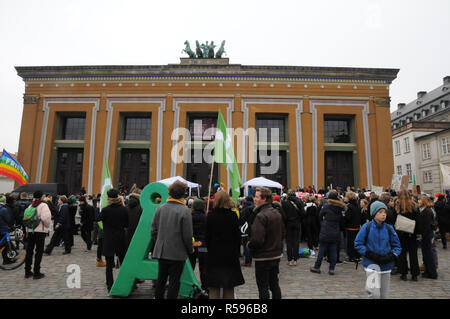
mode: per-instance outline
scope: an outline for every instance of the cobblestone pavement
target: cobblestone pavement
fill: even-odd
[[[91,252],[85,252],[85,245],[80,236],[75,236],[75,246],[70,255],[62,255],[63,248],[56,247],[51,256],[44,255],[41,265],[41,270],[46,276],[41,280],[24,279],[24,267],[10,271],[0,271],[0,298],[35,298],[58,299],[74,298],[78,299],[111,298],[107,293],[105,282],[105,267],[96,267],[96,245]],[[280,262],[280,282],[283,298],[287,299],[320,298],[367,299],[367,294],[364,289],[366,277],[361,264],[356,271],[354,264],[337,264],[335,277],[328,275],[328,263],[324,261],[322,265],[322,274],[310,273],[309,268],[314,264],[315,258],[300,259],[297,267],[287,267],[287,260],[285,255]],[[443,250],[441,242],[438,242],[439,276],[437,280],[424,279],[420,277],[418,282],[411,281],[409,274],[407,282],[401,281],[398,275],[393,275],[391,279],[390,298],[414,298],[426,299],[433,298],[450,298],[450,250]],[[242,270],[246,283],[235,290],[237,298],[242,299],[258,298],[258,292],[254,276],[254,268],[243,267]],[[71,272],[66,269],[71,264],[79,264],[81,271],[81,288],[68,288],[66,282]],[[154,291],[150,281],[145,281],[132,294],[129,298],[153,298]],[[195,272],[199,279],[198,266]],[[419,262],[422,257],[419,248]],[[114,269],[115,278],[118,270]],[[50,241],[48,236],[46,242]],[[300,244],[304,247],[305,243]]]

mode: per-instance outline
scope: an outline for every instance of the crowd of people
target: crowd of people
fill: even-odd
[[[437,280],[439,271],[435,240],[440,239],[443,249],[447,248],[446,236],[450,231],[450,194],[438,194],[434,197],[423,195],[414,196],[408,189],[397,192],[388,190],[379,196],[374,193],[367,197],[365,191],[348,188],[344,191],[328,189],[319,197],[313,188],[290,190],[281,196],[264,187],[253,189],[235,205],[232,199],[226,191],[218,188],[210,198],[186,197],[187,185],[177,181],[169,187],[169,199],[157,208],[150,231],[152,239],[151,256],[158,260],[158,278],[155,282],[155,299],[163,298],[168,280],[167,298],[177,298],[184,264],[188,258],[193,269],[198,265],[201,287],[212,298],[234,298],[234,287],[245,284],[241,267],[253,267],[260,299],[283,298],[278,278],[280,260],[285,252],[289,268],[298,266],[300,243],[304,241],[316,260],[310,271],[319,275],[324,259],[329,263],[328,274],[334,276],[337,263],[362,263],[368,277],[377,274],[381,285],[374,289],[366,287],[371,298],[388,298],[391,275],[399,274],[401,280],[408,280],[408,271],[412,281],[418,281],[418,276]],[[106,285],[109,292],[114,282],[113,267],[120,267],[142,214],[140,202],[140,189],[134,187],[127,196],[113,188],[107,192],[108,205],[100,211],[100,194],[96,197],[83,194],[53,198],[38,191],[34,192],[32,201],[23,193],[18,200],[10,194],[0,195],[0,232],[8,232],[14,225],[22,227],[24,212],[29,207],[35,207],[40,223],[35,229],[24,229],[27,233],[27,248],[25,262],[25,278],[41,279],[45,276],[39,269],[43,254],[52,255],[54,247],[64,246],[64,254],[70,254],[74,243],[73,236],[80,234],[89,252],[97,244],[96,266],[105,267]],[[46,247],[44,241],[53,223],[53,233]],[[12,263],[3,250],[3,263]],[[422,251],[422,262],[418,260],[418,248]],[[299,198],[297,192],[312,194]],[[413,228],[408,230],[408,221],[413,222]]]

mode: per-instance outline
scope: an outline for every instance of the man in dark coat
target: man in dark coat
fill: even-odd
[[[4,235],[9,232],[9,226],[11,223],[13,219],[9,211],[6,206],[6,198],[4,195],[0,195],[0,240]],[[7,256],[7,249],[3,249],[2,253],[3,259],[3,264],[7,264],[12,263]]]
[[[91,236],[93,228],[93,225],[95,217],[95,210],[92,206],[87,203],[86,199],[83,195],[79,200],[80,206],[80,214],[81,220],[80,218],[81,228],[81,236],[87,246],[87,250],[91,250],[92,244],[92,240]]]
[[[437,217],[439,230],[443,246],[443,250],[447,248],[446,232],[450,232],[450,203],[446,202],[444,199],[444,194],[443,196],[442,194],[438,196],[438,199],[435,204],[434,207]]]
[[[291,189],[289,189],[287,199],[282,201],[281,203],[286,215],[286,240],[288,260],[288,266],[296,266],[299,253],[299,247],[301,224],[301,218],[304,211],[304,204],[300,199],[296,197],[295,192]]]
[[[128,214],[129,224],[126,230],[126,246],[128,250],[130,244],[139,223],[142,213],[142,208],[140,204],[140,191],[138,188],[136,193],[132,193],[129,195],[128,206],[127,204]]]
[[[106,284],[109,293],[114,283],[113,272],[112,270],[115,265],[114,260],[114,256],[117,255],[121,264],[123,261],[126,253],[125,240],[125,230],[128,226],[128,211],[123,205],[122,199],[119,197],[119,193],[117,189],[112,188],[107,192],[108,200],[108,205],[101,210],[98,216],[98,221],[103,221],[103,233],[104,237],[103,242],[103,254],[106,260]]]
[[[187,188],[186,184],[176,180],[169,188],[169,197],[166,203],[159,206],[155,212],[151,227],[151,235],[154,245],[152,257],[158,259],[158,278],[155,291],[155,299],[163,299],[166,283],[169,276],[169,286],[167,296],[168,299],[176,299],[178,295],[180,284],[180,279],[188,256],[193,252],[192,239],[193,234],[192,219],[189,209],[185,206],[184,197]]]
[[[205,212],[205,203],[203,199],[196,199],[193,203],[192,217],[193,231],[193,236],[197,244],[194,248],[194,251],[189,257],[191,264],[193,270],[195,270],[196,263],[197,257],[199,261],[199,266],[201,283],[202,289],[207,289],[206,268],[207,257],[206,238],[206,228],[207,218]]]
[[[240,213],[240,217],[239,221],[242,237],[242,242],[244,254],[244,262],[240,265],[247,267],[251,267],[252,259],[250,251],[247,244],[250,239],[251,231],[251,225],[255,217],[255,215],[253,211],[255,207],[254,206],[253,198],[251,196],[247,196],[243,206]]]
[[[324,205],[320,213],[319,217],[321,220],[321,230],[319,236],[319,253],[315,265],[309,269],[310,271],[316,273],[320,273],[320,267],[325,253],[328,253],[328,257],[330,262],[329,273],[330,275],[334,275],[334,271],[337,260],[337,245],[340,241],[341,230],[343,227],[343,211],[347,210],[345,203],[338,198],[338,194],[334,189],[328,193],[327,205]]]
[[[64,240],[64,244],[65,250],[63,254],[71,254],[71,243],[70,238],[71,226],[70,221],[69,210],[66,196],[62,195],[63,196],[59,196],[58,201],[59,208],[57,216],[54,221],[54,232],[52,237],[44,252],[47,255],[51,255],[52,251],[55,246],[58,246],[62,238]]]
[[[285,228],[283,223],[281,214],[276,211],[272,206],[272,194],[269,188],[262,187],[256,189],[254,201],[256,206],[255,210],[256,216],[252,226],[251,237],[248,246],[250,248],[255,264],[255,276],[258,288],[260,299],[269,299],[269,288],[272,293],[272,299],[282,299],[281,290],[279,284],[279,264],[281,257],[281,242],[285,235]]]

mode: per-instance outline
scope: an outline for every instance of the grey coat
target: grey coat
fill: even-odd
[[[187,207],[179,203],[173,202],[167,202],[156,209],[151,228],[151,232],[152,240],[156,242],[153,250],[152,257],[158,259],[163,259],[179,261],[183,261],[187,259],[188,255],[192,253],[192,242],[193,232],[192,219],[190,211]]]

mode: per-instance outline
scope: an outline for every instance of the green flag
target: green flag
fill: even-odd
[[[113,187],[110,175],[107,158],[105,158],[103,170],[103,178],[102,183],[101,194],[100,211],[105,207],[106,207],[108,202],[107,200],[108,196],[107,195],[107,191]],[[97,223],[101,229],[103,229],[103,225],[101,221]]]
[[[217,122],[217,126],[215,139],[214,156],[214,161],[218,163],[222,163],[226,165],[227,171],[230,178],[232,193],[232,198],[236,205],[237,201],[240,194],[240,187],[242,183],[239,172],[234,153],[232,142],[232,135],[228,134],[226,125],[224,120],[220,111],[219,112]]]

